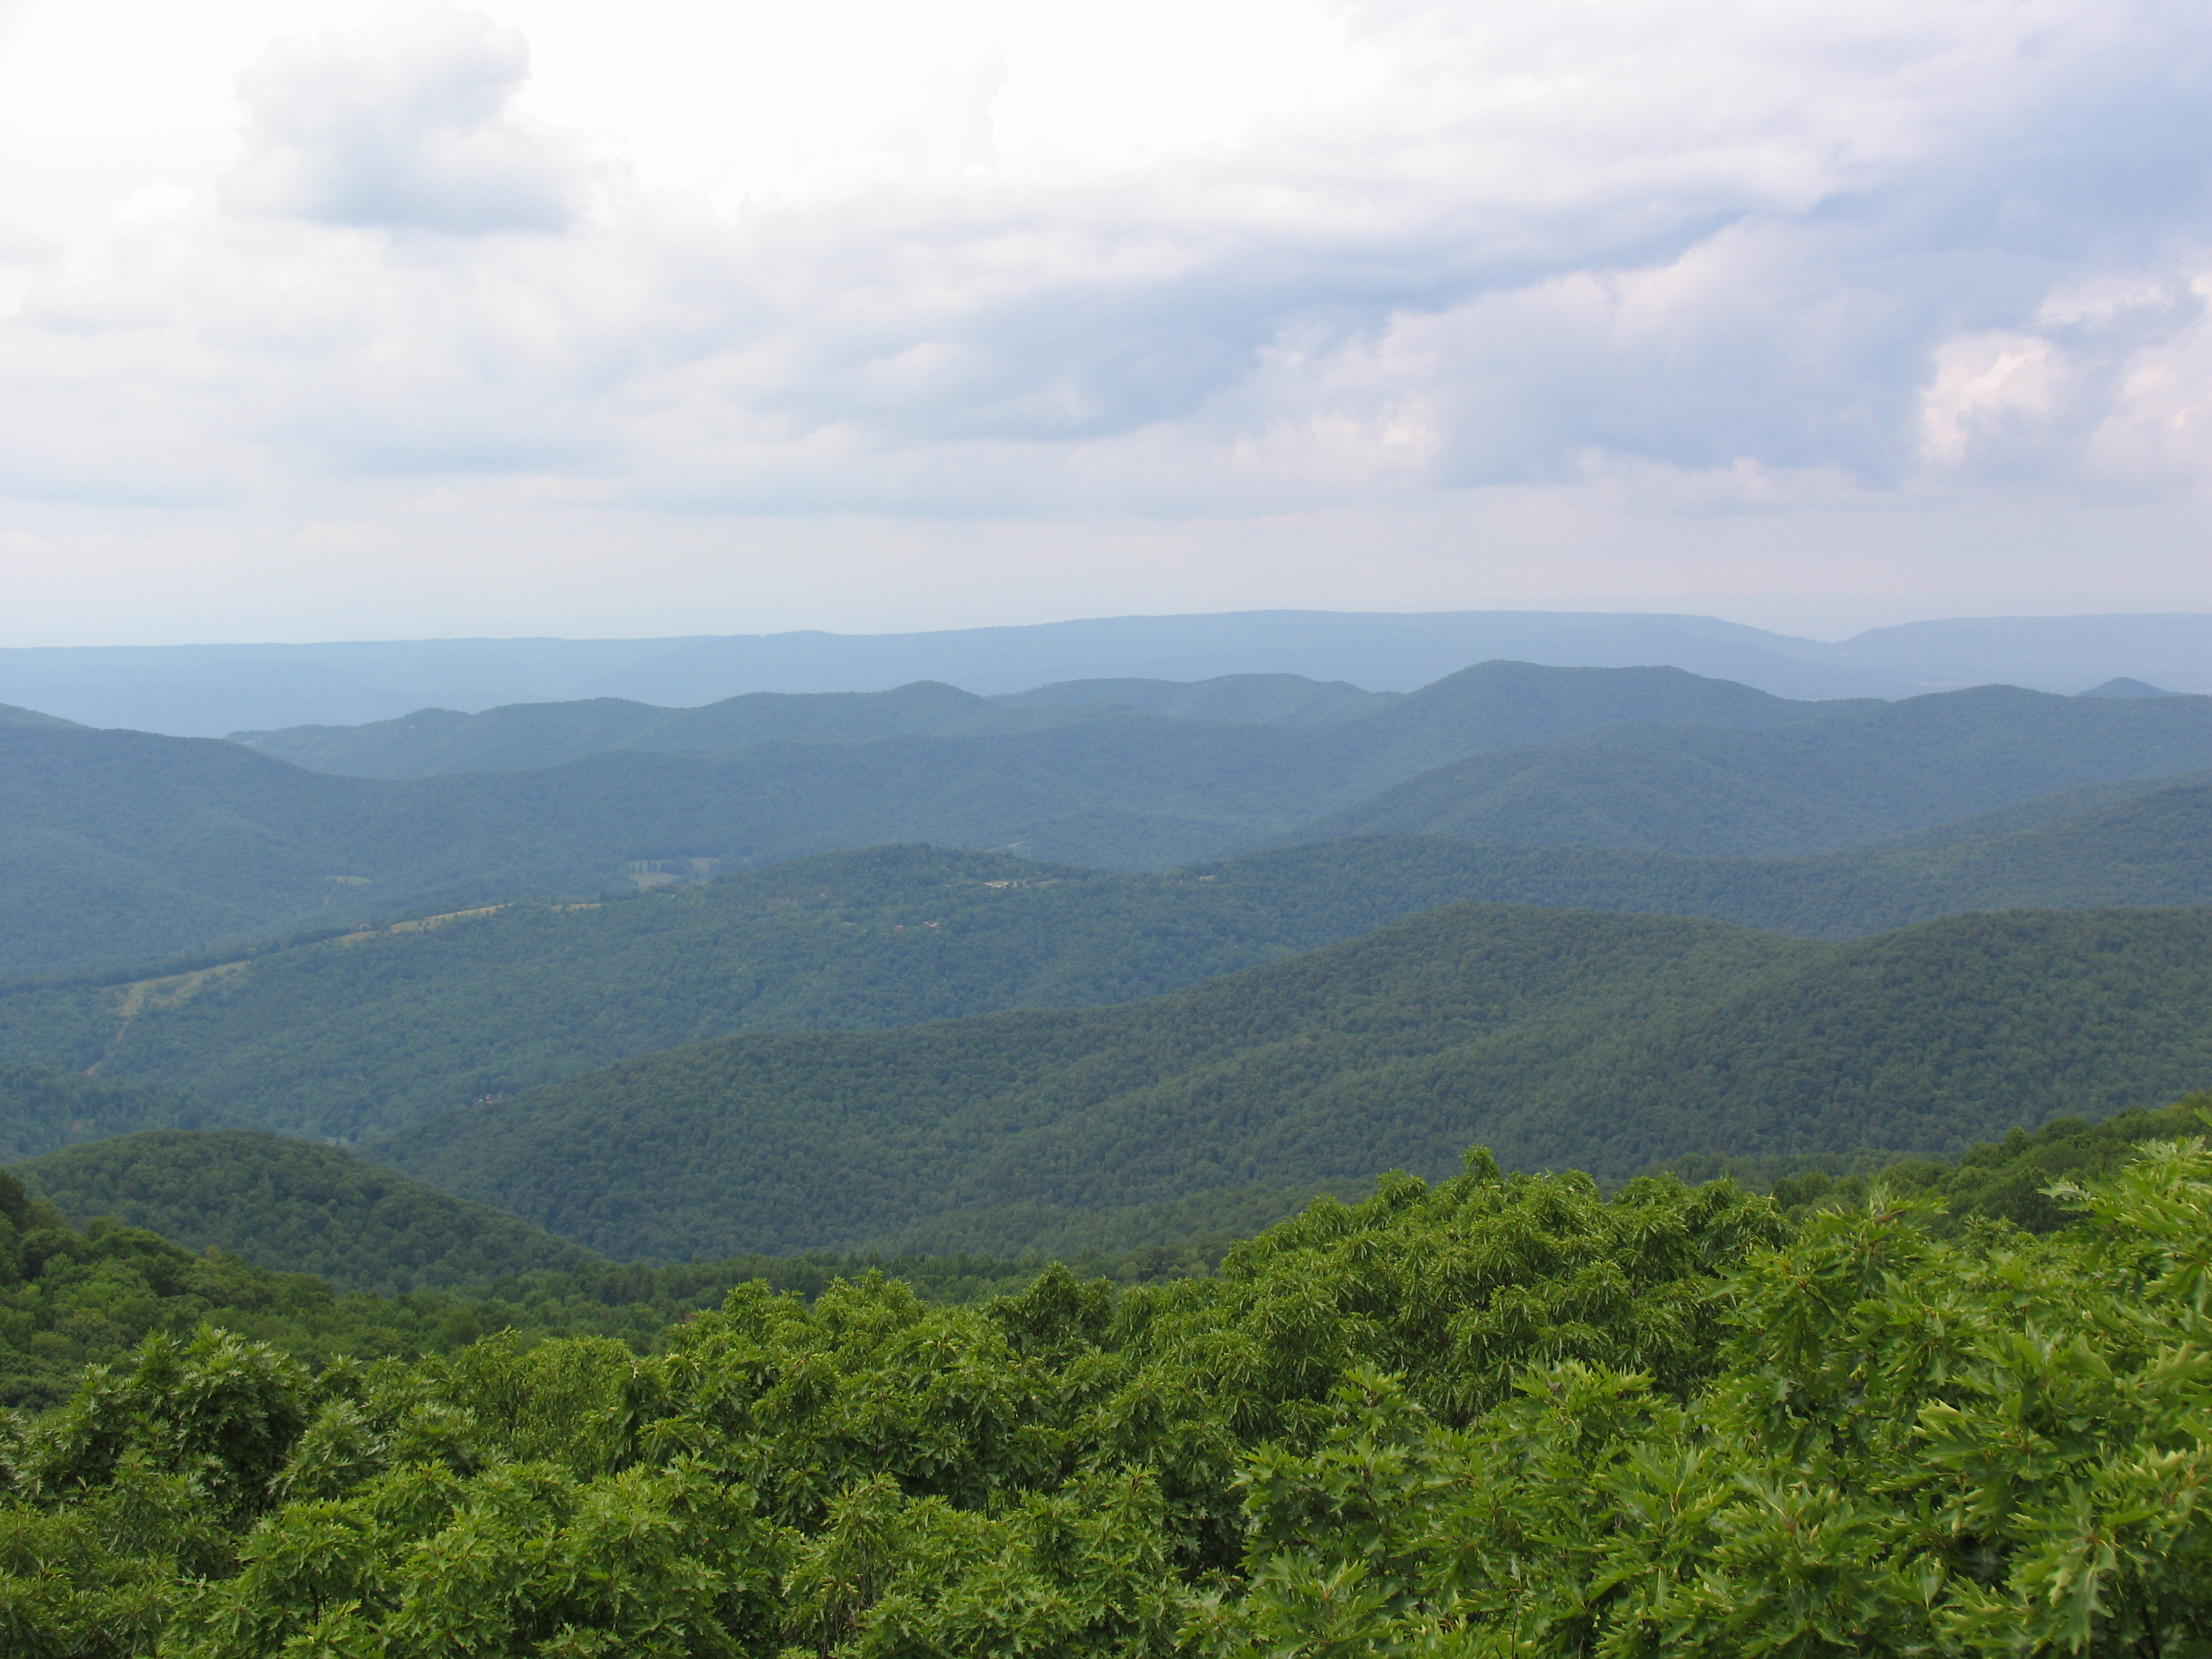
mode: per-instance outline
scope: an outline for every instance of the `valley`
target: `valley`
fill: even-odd
[[[1346,939],[1419,912],[1466,901],[1706,918],[1802,938],[1847,939],[1967,910],[2212,904],[2212,784],[2150,778],[2049,798],[1895,842],[1797,860],[1700,859],[1623,849],[1512,846],[1434,837],[1364,837],[1266,851],[1161,874],[1089,870],[990,854],[908,847],[818,854],[699,885],[585,904],[520,900],[268,949],[217,967],[111,983],[113,975],[0,989],[0,1050],[23,1061],[182,1091],[234,1121],[358,1140],[492,1095],[512,1095],[597,1065],[736,1032],[894,1027],[1021,1007],[1077,1008],[1131,1001]],[[40,1131],[0,1122],[0,1135],[21,1153],[45,1148]]]

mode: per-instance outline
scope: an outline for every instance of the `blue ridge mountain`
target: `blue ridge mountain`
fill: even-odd
[[[2212,1079],[2212,913],[2200,908],[2008,912],[1951,918],[1844,944],[1792,939],[1709,921],[1468,903],[1426,913],[1345,942],[1132,1005],[1073,1012],[1011,1012],[891,1031],[735,1036],[653,1054],[428,1121],[369,1146],[370,1155],[450,1192],[502,1208],[609,1255],[673,1258],[857,1245],[1012,1249],[1069,1222],[1238,1188],[1355,1179],[1387,1166],[1435,1176],[1480,1143],[1512,1168],[1575,1166],[1611,1179],[1694,1154],[1951,1153],[2014,1127],[2156,1105]]]
[[[1238,726],[1328,726],[1301,750],[1315,769],[1355,788],[1477,750],[1533,744],[1625,720],[1654,720],[1735,727],[1781,724],[1856,703],[1806,703],[1669,668],[1574,669],[1498,661],[1475,665],[1402,696],[1285,676],[1239,676],[1193,684],[1136,680],[1061,683],[989,699],[929,681],[877,693],[751,694],[694,708],[664,708],[616,700],[506,706],[472,715],[434,708],[362,727],[306,727],[232,736],[244,745],[319,771],[386,778],[544,768],[611,751],[726,755],[766,744],[854,744],[903,738],[988,738],[1027,734],[1130,712]]]
[[[352,1139],[650,1051],[744,1030],[869,1030],[1023,1007],[1085,1007],[1129,1001],[1339,940],[1423,910],[1467,900],[1698,916],[1807,937],[1846,939],[1968,909],[2212,904],[2212,781],[2094,786],[1878,846],[1798,860],[1708,859],[1596,848],[1512,847],[1432,838],[1362,838],[1295,847],[1159,874],[1083,870],[988,853],[898,846],[814,855],[720,880],[592,903],[527,901],[264,949],[213,965],[149,964],[116,983],[32,984],[0,993],[0,1055],[185,1092],[228,1120]],[[75,1138],[45,1119],[41,1139],[8,1143],[24,1152]]]
[[[1359,720],[1301,727],[1182,719],[1109,705],[1012,712],[942,686],[876,696],[740,699],[742,719],[715,729],[860,732],[853,742],[759,741],[730,752],[596,751],[554,767],[386,780],[315,774],[234,744],[118,731],[0,726],[0,971],[119,961],[532,893],[594,895],[631,880],[684,879],[832,848],[909,841],[1006,849],[1059,861],[1130,869],[1178,864],[1267,836],[1457,755],[1589,729],[1636,713],[1756,726],[1802,719],[1827,708],[1668,669],[1561,670],[1498,663],[1463,671]],[[951,712],[1043,726],[997,735],[874,736],[867,731]],[[586,744],[607,740],[592,708],[523,711],[516,719],[586,721]]]
[[[267,644],[0,648],[0,701],[55,711],[87,724],[206,736],[301,724],[360,725],[432,706],[478,711],[500,705],[610,697],[660,705],[702,704],[738,692],[875,690],[931,678],[984,694],[1016,692],[1051,679],[1144,677],[1174,681],[1287,672],[1389,690],[1407,691],[1466,664],[1493,658],[1578,666],[1672,665],[1794,697],[1898,696],[1971,684],[2007,682],[2069,695],[2120,674],[2191,692],[2212,690],[2212,616],[2180,614],[1948,619],[1875,629],[1836,643],[1793,636],[1705,616],[1522,611],[1384,613],[1275,611],[1086,619],[1039,624],[865,636],[817,632],[625,640],[469,639]]]
[[[64,727],[0,726],[0,970],[44,971],[231,947],[253,939],[537,895],[593,896],[621,884],[684,881],[842,848],[908,842],[1000,850],[1048,861],[1127,870],[1180,866],[1277,838],[1420,832],[1516,843],[1613,845],[1707,856],[1794,856],[1879,840],[2066,789],[2212,767],[2212,698],[2081,700],[1998,687],[1871,705],[1805,704],[1669,669],[1565,670],[1481,664],[1359,717],[1308,726],[1229,724],[1091,704],[1036,730],[993,736],[905,736],[847,743],[764,742],[729,753],[600,752],[555,767],[385,780],[313,773],[228,743]]]
[[[2204,769],[2212,724],[2212,697],[2085,700],[1993,685],[1841,711],[1766,730],[1616,726],[1517,750],[1478,754],[1437,767],[1302,825],[1287,840],[1321,841],[1355,835],[1441,835],[1522,844],[1584,844],[1723,856],[1798,856],[1872,842],[2074,787]]]

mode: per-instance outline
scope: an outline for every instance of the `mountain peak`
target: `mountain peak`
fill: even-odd
[[[2162,697],[2178,695],[2131,678],[2118,677],[2075,695],[2086,698],[2124,698]]]

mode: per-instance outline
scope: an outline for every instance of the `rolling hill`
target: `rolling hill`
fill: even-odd
[[[1073,863],[1139,868],[1184,862],[1270,835],[1455,754],[1588,728],[1632,705],[1741,724],[1769,724],[1821,709],[1667,670],[1578,671],[1493,663],[1449,678],[1352,726],[1240,726],[1098,707],[1036,731],[988,737],[902,737],[839,744],[762,743],[728,756],[612,750],[545,768],[380,781],[311,773],[233,744],[59,726],[0,726],[0,972],[121,961],[525,893],[595,894],[623,883],[629,866],[745,867],[811,852],[908,840],[994,848]],[[799,699],[777,705],[851,711],[853,699]],[[896,713],[902,693],[866,706]]]
[[[1405,696],[1387,696],[1286,676],[1238,676],[1192,684],[1136,680],[1062,683],[991,699],[928,681],[878,693],[752,694],[695,708],[664,708],[610,699],[496,708],[472,716],[435,708],[361,727],[309,727],[234,735],[244,746],[317,770],[398,780],[457,772],[536,769],[612,751],[725,755],[771,743],[847,745],[908,738],[1011,737],[1130,711],[1218,724],[1326,727],[1283,753],[1301,755],[1322,793],[1359,793],[1464,754],[1539,743],[1628,720],[1763,727],[1865,704],[1802,702],[1669,668],[1571,669],[1493,660],[1467,668]]]
[[[940,683],[921,682],[873,693],[751,694],[696,708],[670,708],[614,698],[496,707],[474,714],[433,708],[361,726],[304,726],[230,735],[244,747],[315,770],[355,776],[403,779],[468,771],[537,769],[615,750],[667,753],[724,753],[766,743],[855,744],[902,737],[1006,735],[1035,730],[1093,712],[1093,705],[1011,709]]]
[[[594,1261],[591,1253],[501,1212],[462,1200],[330,1146],[255,1132],[158,1129],[71,1146],[15,1164],[12,1171],[32,1194],[72,1218],[113,1217],[198,1252],[213,1246],[264,1267],[317,1274],[342,1289],[398,1293],[428,1287],[479,1286],[521,1273],[575,1271]]]
[[[614,750],[721,754],[768,742],[852,744],[901,737],[1006,735],[1036,730],[1114,708],[1232,724],[1310,726],[1377,712],[1399,701],[1402,694],[1368,692],[1342,683],[1321,683],[1291,675],[1239,675],[1194,683],[1135,679],[1061,683],[985,699],[934,681],[874,693],[748,694],[698,708],[672,708],[612,698],[497,707],[473,714],[434,708],[360,726],[304,726],[229,734],[233,742],[312,769],[361,776],[405,778],[459,771],[533,769]]]
[[[1377,713],[1406,695],[1401,691],[1370,691],[1340,680],[1320,682],[1299,675],[1242,673],[1191,682],[1129,678],[1056,682],[1023,691],[995,694],[990,701],[1003,707],[1019,708],[1064,708],[1089,704],[1112,704],[1182,718],[1212,720],[1246,724],[1316,725]]]
[[[1972,835],[1973,821],[1932,838],[1796,860],[1701,860],[1603,848],[1510,847],[1424,838],[1373,838],[1288,848],[1158,875],[1088,871],[986,854],[901,846],[817,855],[717,881],[590,904],[532,901],[270,949],[212,968],[143,969],[118,983],[31,984],[0,992],[0,1056],[184,1091],[235,1121],[356,1139],[492,1095],[507,1095],[635,1054],[738,1031],[883,1028],[1019,1007],[1081,1007],[1126,1002],[1341,939],[1414,913],[1465,900],[1698,916],[1813,938],[1851,938],[1971,908],[2212,904],[2212,783],[2161,788],[2051,822],[2005,829],[2028,809],[2004,809],[1996,834]]]
[[[1238,674],[1287,672],[1406,691],[1468,663],[1500,658],[1565,665],[1670,665],[1799,697],[1900,696],[1941,684],[2000,678],[2034,684],[2033,670],[2054,654],[2051,638],[1971,674],[1924,657],[1901,672],[1836,660],[1836,647],[1709,617],[1657,615],[1520,612],[1364,613],[1282,611],[1103,618],[1035,625],[866,636],[819,633],[618,640],[448,640],[279,644],[0,648],[0,701],[56,711],[87,724],[210,737],[241,728],[382,721],[429,705],[464,709],[611,696],[665,705],[702,704],[736,693],[872,690],[933,678],[982,693],[1017,692],[1054,680],[1138,676],[1188,682]],[[2199,686],[2160,653],[2137,651],[2146,630],[2138,624],[2094,657],[2095,672],[2048,689],[2072,691],[2118,674],[2139,674],[2163,685]]]
[[[2114,700],[2067,698],[1995,685],[1832,714],[1763,731],[1615,726],[1522,750],[1475,755],[1437,768],[1301,826],[1290,839],[1315,842],[1353,835],[1422,834],[1534,844],[1581,843],[1707,855],[1792,856],[1861,845],[2078,785],[2200,769],[2212,763],[2212,696]]]
[[[1049,1228],[1220,1192],[1351,1179],[1384,1165],[1436,1175],[1478,1142],[1518,1167],[1573,1165],[1613,1178],[1694,1152],[1954,1152],[2011,1126],[2161,1103],[2212,1078],[2212,914],[2200,909],[2024,912],[1948,919],[1844,945],[1789,939],[1708,921],[1467,904],[1419,915],[1341,944],[1133,1005],[1074,1012],[1010,1012],[887,1032],[732,1036],[653,1055],[428,1121],[379,1143],[372,1154],[444,1189],[501,1207],[605,1253],[668,1257],[863,1244],[1013,1249]]]
[[[1868,708],[1824,708],[1668,670],[1552,670],[1494,663],[1463,672],[1363,717],[1313,726],[1236,725],[1106,708],[1036,731],[993,737],[900,737],[842,744],[764,743],[726,756],[612,750],[546,769],[378,780],[311,773],[230,744],[62,727],[0,726],[0,970],[44,970],[221,948],[246,939],[532,894],[597,894],[619,884],[749,867],[833,848],[913,841],[1003,850],[1050,861],[1127,869],[1182,865],[1271,838],[1399,831],[1532,843],[1597,843],[1700,854],[1787,855],[1876,840],[2063,788],[2212,766],[2212,698],[2084,701],[1996,688]],[[1608,726],[1631,709],[1705,725]]]
[[[732,1288],[753,1280],[807,1297],[872,1270],[896,1274],[925,1302],[964,1303],[1018,1289],[1036,1275],[1038,1264],[971,1257],[750,1256],[658,1267],[615,1263],[328,1148],[215,1133],[137,1136],[0,1174],[0,1409],[50,1407],[71,1395],[87,1364],[131,1371],[139,1344],[150,1334],[186,1340],[210,1325],[311,1364],[449,1352],[497,1334],[611,1336],[643,1352],[665,1346],[671,1327],[721,1304]],[[1127,1280],[1188,1275],[1217,1261],[1223,1244],[1085,1262],[1085,1267]],[[331,1255],[345,1277],[390,1277],[417,1286],[394,1296],[349,1289],[302,1269]],[[423,1289],[422,1279],[506,1262],[525,1269],[489,1282]],[[71,1215],[28,1191],[17,1175],[63,1176],[67,1200],[84,1206]],[[179,1231],[171,1238],[121,1218],[161,1215]],[[346,1252],[333,1221],[365,1229],[359,1250]]]

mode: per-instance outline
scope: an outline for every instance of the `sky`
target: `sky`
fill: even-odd
[[[1119,614],[1270,608],[1691,610],[1822,637],[1930,616],[2212,608],[2212,14],[2194,0],[1548,0],[1546,4],[1124,0],[1091,7],[964,0],[362,5],[337,0],[0,0],[0,646],[491,635],[902,630]]]

